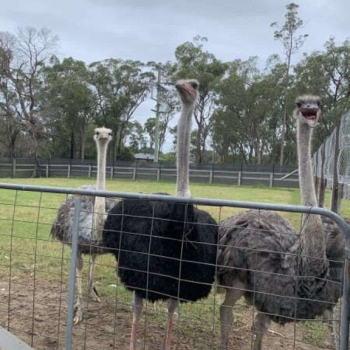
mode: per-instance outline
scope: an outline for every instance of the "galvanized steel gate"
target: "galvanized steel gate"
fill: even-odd
[[[19,193],[26,192],[30,192],[37,193],[40,197],[39,205],[41,208],[41,196],[46,193],[69,195],[67,194],[75,194],[75,211],[74,234],[72,242],[72,250],[70,262],[70,268],[68,292],[67,311],[64,349],[68,350],[72,350],[74,301],[75,295],[75,271],[77,256],[78,234],[79,226],[78,219],[81,207],[81,195],[88,195],[119,198],[139,199],[165,201],[184,202],[184,198],[172,196],[117,192],[84,190],[68,188],[62,188],[38,186],[20,185],[1,183],[0,189],[13,191],[16,193],[15,199]],[[331,218],[340,228],[346,237],[350,239],[350,228],[340,216],[328,210],[322,208],[293,205],[285,205],[212,199],[196,198],[189,198],[186,202],[202,206],[208,206],[222,208],[239,208],[278,211],[296,213],[316,214]],[[344,270],[343,297],[340,325],[340,350],[348,350],[349,318],[349,267],[346,262]],[[10,249],[12,249],[12,242],[14,235],[14,229],[15,221],[20,221],[15,219],[15,206],[21,206],[14,200],[13,204],[4,202],[0,198],[0,205],[14,207],[13,210],[12,222],[8,222],[10,233],[8,236],[11,242]],[[11,279],[15,274],[11,264],[15,258],[12,250],[7,252],[10,256],[9,264],[10,274],[9,284],[11,284]],[[17,297],[9,291],[8,300],[8,308],[1,306],[1,312],[11,312],[11,298]],[[5,337],[0,328],[0,346],[7,346],[1,343]],[[15,348],[11,347],[12,350],[29,349],[20,344]],[[349,263],[350,256],[348,248],[346,248],[346,259]],[[40,207],[38,211],[37,226],[40,221]],[[5,327],[12,331],[9,317],[9,322]],[[35,318],[34,306],[35,299],[33,296],[33,318]],[[35,272],[37,268],[34,263],[34,283],[35,281]],[[55,349],[60,345],[55,344],[51,347]],[[2,276],[2,280],[6,283],[6,276]],[[38,233],[36,233],[36,238],[38,241]],[[2,218],[5,222],[7,219]]]

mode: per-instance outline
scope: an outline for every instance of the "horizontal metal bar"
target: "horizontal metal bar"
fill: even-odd
[[[248,209],[257,209],[275,211],[303,213],[322,215],[328,217],[338,224],[348,239],[350,237],[350,226],[346,223],[344,219],[337,214],[325,208],[283,204],[269,203],[251,202],[228,200],[205,198],[194,198],[196,197],[187,198],[168,195],[150,194],[127,192],[122,192],[100,191],[84,189],[67,188],[46,186],[42,186],[19,184],[0,183],[0,189],[42,192],[68,194],[73,194],[97,196],[108,197],[117,197],[133,199],[155,200],[162,201],[170,201],[184,203],[189,203],[201,205],[216,206],[236,207]]]

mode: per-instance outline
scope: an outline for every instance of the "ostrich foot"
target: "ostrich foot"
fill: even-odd
[[[92,300],[93,301],[99,303],[101,302],[98,291],[97,290],[93,285],[91,289],[90,287],[90,297]]]
[[[73,321],[75,325],[76,324],[80,323],[83,319],[83,312],[82,301],[79,299],[78,299],[75,305],[74,310],[74,317]]]

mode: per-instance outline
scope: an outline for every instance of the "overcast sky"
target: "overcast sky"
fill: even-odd
[[[262,65],[271,53],[283,54],[281,44],[273,40],[273,28],[269,28],[272,22],[284,23],[285,5],[292,1],[281,0],[67,0],[0,0],[0,31],[13,31],[19,26],[33,26],[37,28],[46,27],[59,36],[59,57],[71,57],[88,63],[112,57],[144,61],[161,61],[174,60],[174,52],[176,47],[197,35],[206,36],[209,40],[205,48],[217,56],[218,60],[229,61],[237,58],[246,59],[251,56],[259,56]],[[295,2],[300,5],[299,15],[304,22],[304,28],[299,31],[310,35],[301,51],[310,53],[315,50],[322,50],[324,43],[333,35],[338,44],[350,37],[350,0],[300,0]],[[153,101],[146,101],[136,113],[134,118],[142,122],[152,115]],[[167,143],[165,151],[169,148],[171,143]]]

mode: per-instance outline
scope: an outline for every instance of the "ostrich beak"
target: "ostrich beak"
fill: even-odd
[[[178,91],[186,91],[188,93],[192,94],[196,91],[195,90],[190,84],[186,83],[177,83],[175,86]]]
[[[300,108],[300,112],[306,122],[310,127],[314,127],[317,123],[319,115],[319,108],[315,106],[306,107]]]

